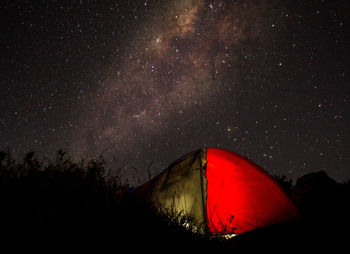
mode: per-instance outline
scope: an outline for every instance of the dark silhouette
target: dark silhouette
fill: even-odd
[[[193,227],[183,227],[181,215],[176,216],[160,214],[153,210],[135,195],[131,187],[120,183],[119,178],[106,169],[102,156],[95,160],[74,163],[67,153],[59,150],[54,163],[48,160],[38,161],[33,151],[25,155],[22,162],[13,161],[9,152],[0,152],[0,232],[2,236],[0,242],[0,253],[20,251],[27,253],[70,253],[74,251],[93,253],[142,253],[146,252],[179,253],[221,252],[240,253],[334,253],[341,248],[348,249],[349,210],[350,182],[340,184],[335,182],[322,172],[307,175],[299,179],[293,189],[291,185],[286,185],[305,215],[301,221],[262,228],[245,233],[228,240],[210,238],[193,232]],[[280,177],[280,181],[286,181],[284,177]]]

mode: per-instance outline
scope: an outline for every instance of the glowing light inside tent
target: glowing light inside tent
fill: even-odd
[[[250,161],[235,153],[226,150],[211,148],[207,148],[207,166],[206,170],[207,184],[207,205],[206,209],[207,215],[207,225],[210,233],[215,234],[219,234],[242,233],[256,228],[291,220],[299,217],[299,211],[292,202],[269,175],[262,169]]]

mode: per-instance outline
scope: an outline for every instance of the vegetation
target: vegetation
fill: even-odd
[[[331,189],[331,195],[320,197],[310,191],[303,192],[305,188],[299,186],[299,191],[303,194],[297,198],[306,218],[298,222],[268,227],[243,234],[228,241],[207,237],[194,233],[191,225],[184,227],[184,222],[188,223],[189,218],[154,211],[135,195],[131,187],[120,183],[119,178],[106,169],[102,156],[95,160],[74,163],[65,152],[58,150],[55,161],[39,161],[33,152],[27,154],[21,162],[14,161],[9,152],[0,152],[0,232],[2,236],[0,246],[0,253],[20,251],[28,253],[70,253],[74,251],[94,253],[139,253],[149,251],[167,253],[233,252],[238,253],[256,252],[263,253],[294,253],[317,251],[323,253],[332,252],[346,243],[343,231],[349,228],[349,202],[350,186],[349,182],[334,185],[330,184],[326,187]],[[292,193],[291,185],[283,177],[279,177],[280,182],[287,182],[288,192]]]
[[[110,171],[105,169],[102,157],[86,162],[74,163],[66,153],[58,150],[55,162],[46,161],[42,162],[36,159],[33,152],[27,154],[21,163],[12,160],[9,153],[0,152],[0,204],[1,208],[0,229],[5,237],[1,239],[0,248],[12,249],[20,249],[27,252],[42,252],[49,253],[79,251],[84,251],[100,253],[105,252],[110,253],[124,251],[139,253],[148,249],[170,252],[184,248],[189,249],[195,246],[208,247],[211,243],[205,241],[200,235],[193,235],[190,229],[180,226],[183,220],[179,216],[166,216],[158,214],[140,200],[133,195],[133,189],[120,183],[118,176],[111,175]],[[196,242],[207,242],[205,244],[196,244]]]

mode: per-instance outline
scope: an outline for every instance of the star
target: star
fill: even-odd
[[[252,2],[241,1],[171,0],[157,2],[141,1],[101,2],[93,4],[87,1],[60,3],[52,3],[42,6],[34,1],[28,1],[14,5],[5,3],[3,16],[5,27],[1,37],[5,51],[0,69],[3,87],[0,99],[0,133],[3,149],[9,146],[19,154],[32,150],[43,156],[53,155],[57,149],[64,147],[78,160],[82,155],[92,157],[108,148],[104,155],[111,168],[123,168],[121,175],[126,178],[133,172],[139,174],[141,183],[146,167],[152,160],[155,174],[174,160],[186,153],[204,146],[220,147],[242,154],[271,172],[287,175],[294,179],[308,172],[324,170],[337,180],[348,179],[349,159],[347,155],[349,139],[349,119],[347,115],[350,101],[348,63],[349,48],[348,3],[291,1],[277,4],[271,0]]]

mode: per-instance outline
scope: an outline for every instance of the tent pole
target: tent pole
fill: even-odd
[[[200,175],[202,200],[202,205],[204,221],[204,231],[206,235],[208,232],[207,222],[206,203],[206,190],[204,190],[204,179],[206,172],[205,173],[206,167],[206,162],[207,164],[206,157],[206,148],[202,148],[200,152]],[[205,163],[203,166],[203,161],[205,161]]]

